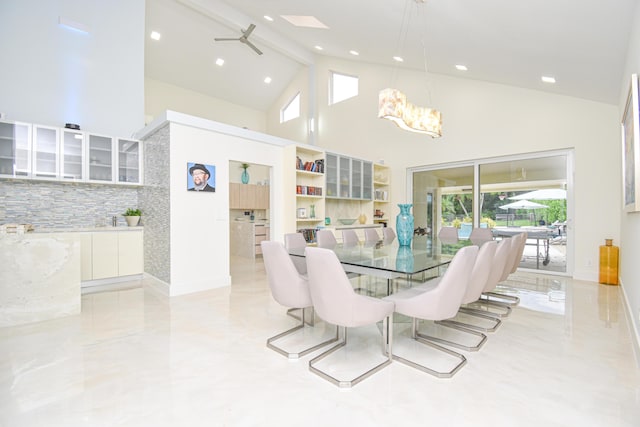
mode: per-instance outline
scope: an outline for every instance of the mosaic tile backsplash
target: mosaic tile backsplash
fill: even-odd
[[[113,185],[78,183],[69,183],[12,179],[0,179],[0,224],[9,223],[25,223],[32,224],[36,230],[40,228],[54,229],[71,228],[81,228],[112,225],[112,217],[116,216],[118,226],[126,226],[126,221],[122,215],[127,208],[137,208],[140,187],[131,187],[119,185]]]

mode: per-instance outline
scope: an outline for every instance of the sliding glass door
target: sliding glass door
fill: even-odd
[[[572,150],[555,151],[555,152],[479,160],[462,164],[455,164],[409,169],[413,200],[416,231],[434,237],[443,226],[457,227],[459,239],[467,239],[473,227],[485,227],[491,229],[496,239],[504,238],[518,231],[526,231],[529,236],[520,268],[561,273],[570,273],[571,233],[566,223],[570,221],[568,196],[571,184]]]

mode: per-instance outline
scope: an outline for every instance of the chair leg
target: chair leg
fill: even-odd
[[[318,362],[341,348],[346,346],[347,342],[347,327],[337,327],[343,331],[343,340],[334,346],[309,361],[309,370],[324,379],[341,388],[350,388],[377,372],[388,365],[392,362],[392,354],[391,349],[392,343],[392,339],[390,335],[387,331],[393,327],[393,318],[390,316],[383,320],[383,335],[382,342],[383,353],[386,357],[385,361],[377,365],[356,377],[350,380],[341,380],[320,369],[316,365]]]
[[[395,354],[392,356],[394,360],[435,376],[439,378],[450,378],[462,368],[466,363],[466,358],[461,354],[453,351],[421,337],[418,334],[418,329],[417,325],[418,319],[413,318],[412,323],[412,334],[411,338],[421,343],[443,352],[452,356],[460,361],[449,371],[443,372],[435,370]]]
[[[482,294],[488,299],[494,298],[498,299],[497,303],[498,302],[512,306],[518,305],[520,301],[519,297],[500,293],[494,292],[486,292]]]
[[[456,321],[449,319],[435,323],[445,323],[456,324],[464,328],[485,332],[495,332],[502,322],[497,315],[488,314],[488,312],[481,310],[474,309],[465,307],[460,307],[459,312],[475,317],[491,321],[493,322],[493,326],[489,327],[484,327],[470,323],[467,323]]]
[[[435,323],[441,326],[457,330],[467,334],[477,336],[479,339],[475,346],[471,346],[465,345],[461,343],[417,332],[416,335],[421,338],[429,341],[455,347],[464,350],[472,352],[477,351],[483,346],[487,339],[486,335],[482,333],[462,327],[460,322],[452,321],[447,319],[443,321],[436,321]]]
[[[490,315],[493,315],[502,318],[507,317],[511,314],[512,310],[512,305],[496,301],[485,298],[481,298],[475,302],[483,305],[488,307],[492,307],[500,309],[505,311],[500,313],[494,312],[486,312]]]
[[[305,326],[304,318],[307,310],[303,307],[301,317],[297,319],[300,320],[300,324],[290,329],[272,337],[267,340],[267,347],[291,359],[296,359],[304,356],[307,354],[317,350],[331,343],[338,341],[339,337],[337,327],[335,337],[320,343],[296,353],[294,352],[288,352],[282,348],[275,345],[274,342],[284,337],[292,334],[299,330],[303,329]]]

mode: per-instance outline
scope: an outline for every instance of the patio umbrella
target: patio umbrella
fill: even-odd
[[[537,200],[562,200],[567,198],[566,190],[562,189],[541,189],[508,198],[514,200],[522,200],[526,199]]]
[[[548,208],[548,206],[541,204],[529,201],[530,200],[520,200],[498,207],[501,209],[507,210],[512,209],[533,209],[531,210],[540,209],[544,209]],[[534,223],[535,221],[535,211],[534,213]],[[508,216],[507,218],[507,227],[508,225]]]

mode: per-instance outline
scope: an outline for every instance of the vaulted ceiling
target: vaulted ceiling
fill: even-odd
[[[145,76],[237,104],[264,111],[270,106],[297,72],[314,61],[315,55],[325,55],[370,63],[424,70],[426,64],[429,72],[485,81],[556,93],[617,105],[623,79],[624,62],[634,13],[638,0],[538,0],[534,1],[490,0],[381,0],[146,0]],[[252,22],[256,27],[249,38],[264,54],[258,55],[246,45],[235,41],[215,42],[215,37],[240,37]],[[282,16],[312,16],[329,28],[314,28],[295,26]],[[555,77],[555,84],[541,82],[541,76]],[[148,37],[152,30],[161,33],[160,41]],[[224,58],[224,66],[215,65],[216,58]],[[466,65],[467,71],[456,70],[456,65]],[[402,64],[393,60],[393,56],[402,56]],[[271,77],[271,84],[264,83],[265,77]]]

